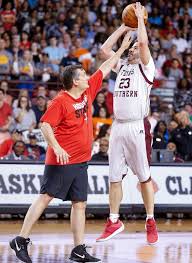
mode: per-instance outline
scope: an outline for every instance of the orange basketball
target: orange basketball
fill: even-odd
[[[138,21],[133,8],[135,4],[131,4],[127,5],[124,9],[122,13],[122,20],[125,25],[131,28],[137,28],[138,26]],[[146,24],[147,23],[148,15],[146,8],[145,9],[144,23]]]

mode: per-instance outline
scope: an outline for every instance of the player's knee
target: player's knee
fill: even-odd
[[[72,206],[74,209],[78,209],[85,210],[86,208],[86,202],[76,201],[72,201]]]
[[[110,187],[117,187],[121,186],[122,182],[123,181],[119,181],[117,182],[110,182]]]
[[[143,184],[147,183],[151,181],[151,176],[145,181],[139,183]]]
[[[43,203],[48,204],[49,204],[49,201],[50,203],[53,198],[52,196],[51,196],[46,193],[41,195],[41,200],[42,198]]]

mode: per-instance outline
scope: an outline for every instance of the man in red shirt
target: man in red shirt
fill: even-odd
[[[87,163],[91,158],[91,149],[93,136],[92,123],[92,103],[101,87],[103,79],[116,64],[121,55],[130,46],[130,34],[127,34],[124,39],[120,48],[109,60],[105,61],[95,73],[89,79],[81,65],[67,66],[62,74],[63,89],[51,102],[47,110],[41,119],[42,124],[41,129],[46,140],[49,146],[47,150],[44,175],[41,186],[40,195],[30,208],[25,218],[23,226],[19,236],[13,239],[10,243],[11,248],[16,252],[16,256],[24,262],[31,263],[31,260],[28,254],[27,247],[30,241],[29,235],[33,225],[39,218],[43,211],[54,197],[64,200],[69,200],[72,202],[71,219],[71,226],[73,234],[75,247],[71,253],[70,259],[79,262],[99,262],[100,260],[88,254],[84,242],[85,212],[87,197],[88,180],[87,169]]]
[[[12,148],[15,142],[18,141],[22,140],[22,132],[18,130],[13,130],[11,134],[11,138],[10,138],[6,140],[1,144],[0,145],[0,157],[3,157],[11,153],[12,152]]]

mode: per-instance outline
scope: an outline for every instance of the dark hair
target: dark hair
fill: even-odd
[[[0,88],[0,90],[4,95],[5,93],[4,89]]]
[[[106,118],[109,118],[110,116],[110,115],[106,106],[104,105],[105,106],[101,106],[99,109],[99,113],[98,116],[100,114],[100,110],[103,109],[105,110],[106,114]]]
[[[21,108],[21,100],[22,98],[26,98],[27,100],[27,105],[26,110],[29,111],[31,107],[30,108],[29,98],[25,96],[21,96],[18,100],[18,108]]]
[[[154,134],[156,134],[159,130],[160,123],[161,125],[162,123],[165,127],[165,132],[163,133],[166,133],[167,127],[167,125],[165,121],[161,120],[159,121],[158,122],[155,127],[154,130]]]
[[[99,133],[95,140],[99,139],[106,136],[107,132],[107,131],[110,127],[112,125],[107,124],[103,124],[100,129],[99,132]]]
[[[25,143],[21,140],[19,140],[15,142],[13,146],[13,150],[18,143],[22,143],[24,147],[26,147]]]
[[[73,80],[78,77],[77,74],[77,69],[83,70],[82,65],[70,65],[65,67],[63,72],[62,73],[61,77],[61,81],[63,85],[63,89],[66,90],[70,90],[72,88],[73,84]]]

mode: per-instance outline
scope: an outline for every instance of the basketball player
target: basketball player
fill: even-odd
[[[154,218],[154,193],[151,180],[149,164],[151,149],[151,144],[150,125],[147,118],[149,110],[149,96],[153,81],[155,70],[154,63],[148,45],[148,39],[144,21],[144,7],[137,1],[134,11],[138,19],[138,40],[129,51],[127,60],[120,63],[119,69],[116,81],[114,93],[114,121],[111,131],[109,153],[109,167],[110,189],[109,201],[110,203],[110,215],[104,231],[97,241],[104,241],[109,239],[124,230],[124,225],[119,219],[119,209],[122,198],[122,180],[127,171],[127,166],[129,166],[133,172],[138,178],[140,182],[142,195],[147,215],[146,222],[147,242],[152,245],[158,241],[158,235],[156,225]],[[122,25],[108,39],[101,48],[106,58],[113,55],[112,47],[123,33],[128,30],[126,26]]]
[[[81,65],[66,66],[62,75],[63,89],[50,104],[47,110],[41,119],[42,124],[41,128],[44,136],[49,146],[47,150],[44,175],[41,187],[40,194],[37,199],[30,207],[25,218],[23,226],[19,235],[10,242],[11,248],[16,252],[16,256],[23,262],[31,263],[27,248],[30,242],[29,235],[34,224],[54,197],[64,200],[69,200],[72,202],[71,221],[71,225],[74,241],[74,248],[71,253],[70,259],[79,262],[98,262],[100,260],[88,254],[84,242],[85,216],[85,212],[87,197],[88,180],[87,171],[87,162],[91,157],[91,150],[93,133],[92,126],[92,103],[97,93],[101,87],[103,78],[106,76],[118,61],[123,52],[129,47],[131,40],[129,33],[124,39],[120,48],[113,56],[103,63],[97,71],[89,78],[86,74]]]

